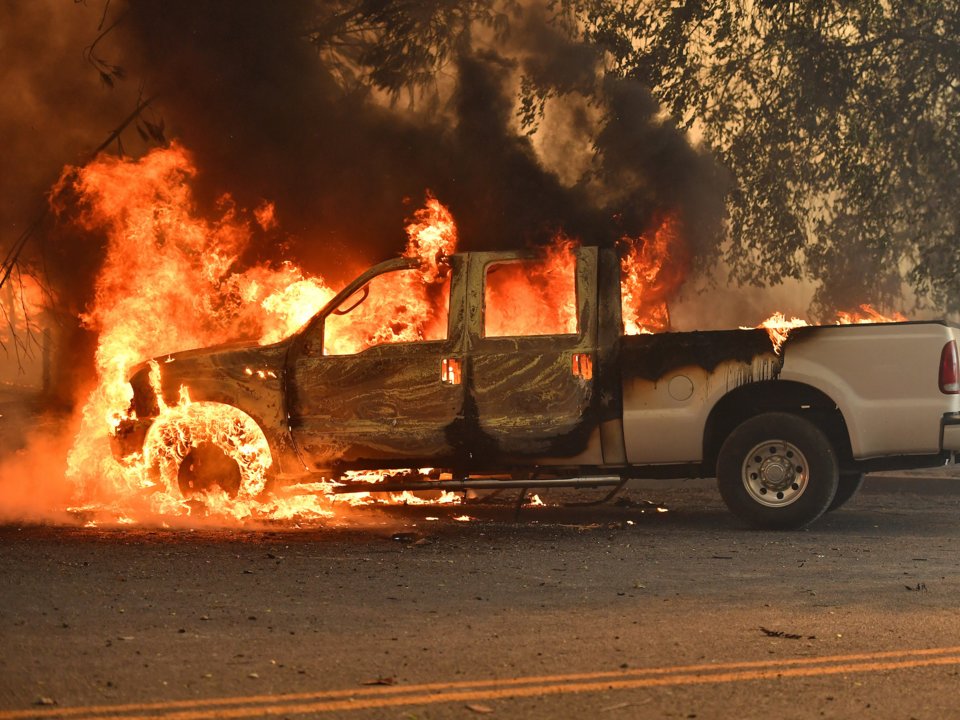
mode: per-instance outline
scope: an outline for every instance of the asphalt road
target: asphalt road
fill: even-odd
[[[713,491],[695,487],[630,491],[631,504],[574,508],[525,508],[517,517],[511,505],[365,509],[328,528],[237,530],[98,529],[30,526],[0,528],[0,720],[35,717],[195,720],[230,717],[465,718],[483,715],[516,718],[960,718],[960,493],[944,483],[910,487],[877,480],[849,504],[803,532],[767,533],[744,530],[724,509]]]

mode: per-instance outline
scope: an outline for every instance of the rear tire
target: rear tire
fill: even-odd
[[[848,502],[858,492],[864,481],[865,477],[864,473],[853,472],[840,473],[837,491],[827,511],[830,512],[839,508]]]
[[[721,448],[717,464],[717,476],[719,491],[728,508],[741,519],[753,527],[778,530],[795,529],[808,525],[822,515],[831,504],[837,491],[839,475],[836,453],[826,435],[810,421],[789,413],[771,412],[756,416],[744,422],[732,431]]]

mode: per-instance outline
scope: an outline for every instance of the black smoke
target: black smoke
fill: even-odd
[[[198,168],[194,191],[215,218],[218,199],[228,192],[242,208],[255,208],[265,200],[275,201],[281,230],[256,234],[243,263],[289,259],[335,283],[346,281],[354,269],[400,253],[404,246],[403,224],[431,189],[451,209],[460,229],[460,249],[495,249],[544,244],[560,230],[587,243],[607,244],[645,232],[661,213],[679,212],[694,259],[712,257],[721,236],[726,184],[714,161],[663,115],[651,92],[634,82],[605,73],[597,48],[566,33],[541,2],[518,3],[501,37],[481,28],[450,54],[436,82],[445,86],[442,102],[384,103],[382,94],[358,84],[349,88],[309,38],[309,30],[336,8],[390,7],[389,3],[309,0],[134,0],[66,5],[48,2],[0,9],[0,35],[16,65],[3,70],[7,94],[0,109],[0,128],[8,129],[10,168],[1,182],[0,219],[8,246],[32,218],[64,164],[82,164],[138,102],[137,98],[154,98],[138,124],[149,122],[192,151]],[[65,398],[89,373],[94,339],[76,320],[92,300],[94,281],[103,253],[103,241],[69,224],[47,222],[25,257],[53,289],[62,342],[54,384]],[[521,76],[570,109],[567,126],[544,124],[534,139],[518,121],[517,102]],[[148,148],[134,131],[134,122],[106,150],[138,156]],[[124,71],[106,83],[90,58],[91,45],[98,56]],[[566,151],[580,159],[558,171]],[[544,144],[554,148],[549,162],[545,161]]]
[[[647,91],[624,79],[602,80],[597,52],[563,33],[538,3],[529,4],[514,17],[508,41],[474,44],[451,58],[444,72],[456,78],[449,107],[430,112],[373,102],[366,92],[346,92],[307,39],[307,30],[322,14],[323,5],[308,0],[256,1],[130,0],[128,15],[119,29],[150,91],[158,93],[167,131],[195,154],[202,197],[210,202],[227,190],[247,208],[267,198],[276,201],[279,219],[294,243],[283,250],[314,272],[325,272],[336,259],[359,251],[366,263],[396,254],[403,248],[402,225],[429,187],[453,212],[461,232],[461,249],[516,247],[549,240],[558,229],[589,242],[605,243],[646,230],[657,211],[679,210],[701,246],[719,235],[723,192],[713,161],[691,147],[682,133],[658,116],[659,108]],[[589,94],[602,113],[592,137],[594,160],[578,182],[565,184],[540,162],[529,137],[518,127],[515,106],[518,74],[522,73],[561,96],[571,93]],[[265,260],[278,249],[263,243],[253,251]]]

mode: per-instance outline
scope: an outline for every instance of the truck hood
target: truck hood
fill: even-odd
[[[188,364],[209,361],[215,358],[222,362],[232,362],[247,359],[254,362],[265,360],[272,360],[285,355],[289,342],[285,340],[271,345],[260,345],[246,341],[232,342],[206,347],[177,352],[156,357],[152,359],[162,365],[170,365],[174,363]]]
[[[136,367],[130,381],[136,395],[145,398],[153,394],[149,382],[150,363],[155,361],[159,366],[164,399],[169,404],[177,403],[181,387],[187,387],[191,399],[236,403],[236,394],[247,395],[270,391],[279,392],[289,340],[278,343],[262,346],[246,342],[225,344],[163,355]]]

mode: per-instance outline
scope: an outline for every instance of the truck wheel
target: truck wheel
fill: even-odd
[[[770,412],[749,419],[733,430],[721,448],[717,464],[717,476],[720,493],[728,508],[740,518],[755,527],[769,529],[793,529],[803,527],[821,516],[831,504],[837,490],[839,473],[835,451],[822,431],[806,419],[788,413]]]
[[[827,511],[829,512],[840,508],[856,494],[862,485],[865,478],[864,473],[854,472],[840,473],[837,491]]]
[[[201,442],[190,450],[180,463],[177,480],[182,495],[187,499],[220,487],[230,498],[237,498],[242,484],[242,473],[239,463],[213,442]]]
[[[150,427],[144,443],[144,458],[147,466],[154,469],[161,488],[173,499],[201,499],[218,488],[234,502],[243,502],[257,497],[264,489],[272,459],[269,445],[263,432],[253,419],[233,406],[209,402],[195,402],[169,410]]]

